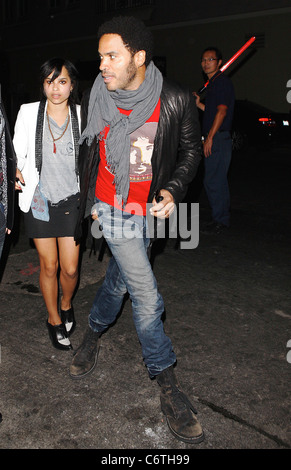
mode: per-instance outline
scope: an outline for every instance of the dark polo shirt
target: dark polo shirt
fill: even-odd
[[[212,126],[215,116],[217,112],[217,107],[220,105],[226,105],[228,109],[227,110],[227,114],[219,130],[220,131],[230,131],[232,123],[234,106],[235,100],[234,88],[231,81],[229,77],[218,71],[212,78],[209,83],[206,90],[205,108],[205,112],[203,114],[203,124],[202,128],[203,132],[203,136],[207,134]]]

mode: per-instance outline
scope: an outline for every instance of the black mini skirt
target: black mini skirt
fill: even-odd
[[[26,234],[30,238],[46,238],[69,237],[73,237],[77,220],[79,208],[80,195],[79,193],[71,196],[57,204],[53,204],[48,201],[49,217],[49,221],[45,221],[39,220],[33,217],[31,208],[28,213],[24,213],[24,221]]]

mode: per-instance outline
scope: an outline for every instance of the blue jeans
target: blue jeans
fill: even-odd
[[[5,216],[4,207],[2,203],[0,201],[0,259],[1,257],[5,239],[6,231],[6,220]]]
[[[214,221],[229,226],[230,224],[230,197],[227,176],[231,160],[232,152],[232,141],[229,131],[216,133],[213,140],[212,152],[210,156],[204,159],[205,170],[204,185],[210,206],[212,210],[212,217]]]
[[[105,331],[115,320],[120,311],[125,293],[128,291],[132,304],[133,319],[142,349],[143,358],[151,378],[168,367],[175,363],[176,357],[172,349],[171,341],[165,334],[161,317],[164,310],[164,305],[162,297],[158,291],[157,284],[147,253],[147,248],[149,241],[146,236],[146,217],[128,214],[98,200],[96,206],[101,229],[112,254],[107,270],[104,282],[96,294],[89,316],[89,325],[94,331],[101,332]]]

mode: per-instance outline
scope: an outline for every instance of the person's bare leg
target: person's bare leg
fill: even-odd
[[[39,277],[40,287],[46,306],[48,313],[48,322],[52,325],[58,325],[62,323],[58,311],[58,282],[57,278],[58,268],[58,253],[56,239],[54,238],[45,238],[41,239],[33,239],[38,252],[40,264],[40,275]]]
[[[77,284],[78,278],[79,247],[75,242],[73,237],[59,237],[58,240],[59,252],[60,274],[60,282],[62,290],[61,305],[61,309],[65,311],[71,309],[71,300],[75,290]]]

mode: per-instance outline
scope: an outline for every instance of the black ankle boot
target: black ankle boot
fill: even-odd
[[[70,375],[73,379],[77,379],[82,378],[92,372],[96,366],[98,353],[97,348],[98,339],[102,333],[95,332],[88,326],[84,336],[82,344],[79,347],[74,355],[70,368]]]
[[[76,327],[76,321],[75,319],[73,306],[71,304],[71,308],[68,310],[60,310],[60,314],[62,323],[64,324],[66,328],[67,334],[69,336],[73,333]]]
[[[46,323],[51,341],[54,347],[61,350],[68,350],[72,349],[72,346],[68,337],[65,326],[62,322],[60,325],[52,325],[47,321]]]
[[[187,443],[198,443],[204,440],[204,434],[200,424],[195,415],[197,413],[187,397],[183,392],[175,376],[172,365],[157,376],[157,381],[161,388],[161,394],[160,399],[162,412],[165,414],[169,428],[173,435],[180,440]]]

